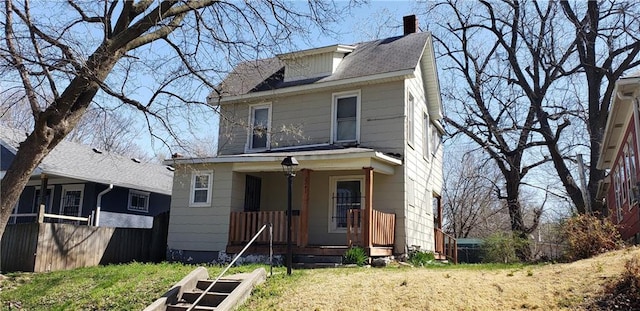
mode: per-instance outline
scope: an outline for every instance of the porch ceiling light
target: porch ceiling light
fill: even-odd
[[[295,169],[297,165],[298,167],[298,162],[295,158],[291,156],[287,156],[287,157],[283,159],[281,163],[283,170],[284,174],[288,176],[295,176]]]

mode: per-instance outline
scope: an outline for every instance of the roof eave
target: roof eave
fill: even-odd
[[[624,126],[628,121],[628,113],[621,113],[621,107],[630,108],[626,106],[620,106],[636,100],[636,93],[640,85],[640,78],[636,77],[624,78],[617,81],[613,93],[613,97],[609,111],[605,127],[604,136],[599,151],[600,156],[596,165],[597,169],[606,169],[610,168],[617,153],[609,147],[614,143],[617,145],[622,135],[624,135]],[[619,127],[622,122],[623,126]],[[609,150],[613,151],[607,152]]]
[[[359,85],[377,82],[380,80],[400,80],[414,77],[415,68],[378,74],[374,75],[322,82],[296,86],[266,91],[250,93],[241,95],[217,98],[208,98],[208,104],[215,106],[223,104],[227,104],[252,100],[268,97],[283,95],[287,94],[302,93],[314,90],[314,91],[338,86],[351,85]]]

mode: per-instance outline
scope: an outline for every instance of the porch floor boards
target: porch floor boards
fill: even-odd
[[[294,255],[334,256],[342,256],[349,247],[340,245],[336,246],[328,245],[311,245],[304,247],[294,245],[292,250]],[[367,250],[370,256],[391,256],[393,253],[393,247],[381,247],[375,246]],[[245,254],[269,254],[269,246],[267,245],[258,244],[250,246],[246,251]],[[282,255],[286,254],[286,245],[280,244],[273,244],[273,254]],[[240,252],[244,246],[242,245],[227,245],[226,252],[230,254],[236,254]]]

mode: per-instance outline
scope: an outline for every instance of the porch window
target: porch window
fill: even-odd
[[[621,187],[622,189],[621,181],[620,166],[618,165],[613,171],[614,186],[615,196],[616,206],[615,204],[616,214],[616,219],[617,223],[620,223],[622,219],[622,215],[621,211],[622,205],[622,200]]]
[[[271,104],[262,104],[260,105],[254,105],[250,107],[250,118],[249,123],[251,127],[249,138],[248,149],[251,150],[257,150],[268,149],[270,145],[270,139],[271,111]]]
[[[134,190],[129,190],[128,206],[128,210],[140,212],[148,212],[149,198],[150,194],[149,192],[145,192]]]
[[[190,207],[199,207],[210,206],[211,202],[211,194],[213,179],[213,172],[197,172],[192,174],[191,188],[190,195]]]
[[[333,97],[332,130],[332,138],[333,142],[343,143],[346,142],[356,142],[359,140],[360,114],[360,95],[359,90],[355,92],[350,92],[334,94]]]
[[[637,181],[636,170],[635,148],[631,134],[627,140],[625,148],[626,175],[627,175],[626,183],[628,188],[629,200],[629,211],[633,206],[633,205],[637,200],[636,194],[634,190]]]
[[[334,177],[330,178],[332,191],[330,211],[330,225],[329,232],[340,232],[346,230],[347,224],[347,214],[350,209],[362,209],[362,198],[364,179],[361,177],[348,177]]]
[[[53,194],[53,187],[49,187],[46,189],[45,196],[45,212],[47,213],[51,213],[51,210],[53,198],[52,192]],[[41,189],[39,188],[35,190],[32,208],[30,213],[38,213],[39,211],[40,201]]]
[[[60,215],[70,216],[74,216],[78,217],[81,216],[81,212],[83,199],[83,185],[65,185],[62,189],[62,198],[61,202]]]

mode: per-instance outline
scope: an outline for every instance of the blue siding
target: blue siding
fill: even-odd
[[[15,157],[15,155],[3,146],[0,146],[0,170],[5,171],[7,170],[9,166],[12,162]]]

